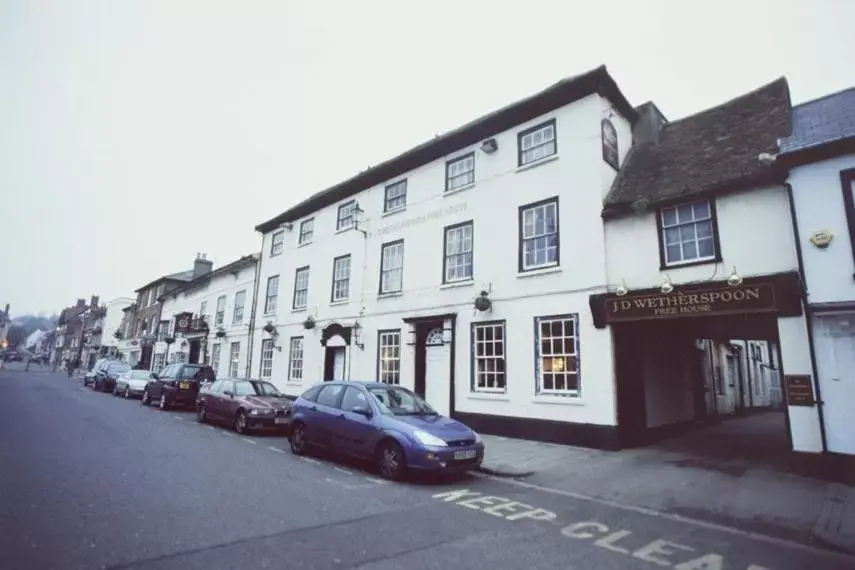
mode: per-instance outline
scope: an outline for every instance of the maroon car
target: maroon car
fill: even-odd
[[[224,423],[232,426],[237,433],[244,434],[251,431],[264,430],[287,431],[291,421],[291,404],[297,398],[284,395],[270,382],[257,380],[229,380],[216,380],[210,387],[201,389],[197,402],[197,420],[201,422]]]

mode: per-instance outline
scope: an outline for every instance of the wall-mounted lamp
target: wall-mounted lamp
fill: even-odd
[[[367,238],[367,231],[361,228],[360,225],[364,220],[364,210],[360,206],[358,202],[355,202],[353,208],[353,216],[354,224],[353,226],[355,230],[360,232]]]
[[[617,287],[616,291],[616,295],[619,296],[623,296],[627,294],[628,293],[628,289],[627,287],[624,279],[621,280],[621,285]]]
[[[490,138],[482,142],[481,147],[482,152],[486,154],[491,154],[497,151],[498,147],[498,144],[495,138]]]
[[[360,321],[355,321],[352,330],[352,341],[355,346],[357,346],[360,350],[364,350],[364,343],[362,340],[362,334],[363,328],[359,322]]]
[[[737,273],[735,266],[734,265],[732,272],[727,280],[728,285],[734,287],[739,286],[743,281],[742,277]]]
[[[667,273],[665,279],[659,290],[664,294],[668,294],[674,291],[674,287],[671,281],[670,277]]]

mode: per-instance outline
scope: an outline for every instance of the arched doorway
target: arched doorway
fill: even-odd
[[[338,323],[331,323],[322,330],[321,339],[321,344],[324,348],[324,370],[323,381],[344,380],[348,375],[346,370],[347,358],[347,348],[350,344],[352,331],[351,327],[345,327]]]
[[[424,351],[424,396],[426,401],[440,414],[448,416],[450,413],[449,386],[447,375],[449,365],[446,347],[443,341],[443,329],[441,325],[429,329],[425,337],[423,347],[418,348]]]

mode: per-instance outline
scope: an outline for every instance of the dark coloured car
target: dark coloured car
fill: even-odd
[[[437,473],[457,473],[477,469],[483,461],[484,445],[479,435],[459,421],[439,415],[423,399],[403,387],[381,383],[349,382],[328,382],[311,388],[297,399],[292,408],[292,420],[289,440],[292,452],[297,455],[304,454],[308,446],[320,446],[345,455],[367,459],[376,462],[383,477],[392,480],[401,479],[408,470]]]
[[[83,382],[84,386],[88,386],[94,383],[95,378],[97,374],[101,369],[114,360],[106,358],[102,358],[97,360],[89,371],[84,374],[83,378]]]
[[[283,394],[270,382],[255,380],[219,380],[200,392],[197,407],[197,419],[201,422],[211,422],[231,425],[236,432],[242,434],[252,431],[287,431],[290,424],[292,403],[297,398]]]
[[[178,406],[183,407],[195,406],[201,383],[216,379],[213,369],[209,366],[200,364],[178,363],[173,363],[157,374],[147,383],[142,396],[142,405],[149,405],[153,402],[158,402],[159,408],[163,410]]]
[[[108,392],[112,393],[114,391],[117,377],[131,370],[131,366],[127,362],[115,361],[111,361],[100,367],[93,380],[92,386],[95,391]]]

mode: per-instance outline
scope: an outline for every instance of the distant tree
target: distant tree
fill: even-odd
[[[7,337],[9,349],[17,349],[18,346],[24,342],[29,334],[23,326],[15,324],[11,326],[8,331]]]

